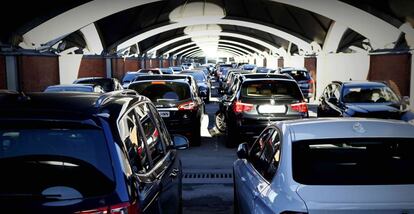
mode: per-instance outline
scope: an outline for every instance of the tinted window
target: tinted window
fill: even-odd
[[[310,79],[310,76],[308,72],[304,70],[289,70],[285,71],[283,70],[279,73],[285,74],[289,74],[291,76],[297,81],[307,80]]]
[[[246,82],[242,85],[241,94],[242,97],[253,98],[285,98],[290,99],[303,100],[303,97],[298,87],[296,82],[289,81],[267,80],[260,80],[258,81],[252,81]]]
[[[350,103],[380,103],[391,102],[398,103],[399,101],[397,97],[393,91],[389,88],[384,86],[382,87],[372,87],[366,86],[364,87],[344,87],[343,92],[343,102]]]
[[[154,74],[160,74],[160,71],[158,70],[154,70],[142,69],[137,72],[143,73]]]
[[[160,135],[161,133],[160,131],[152,119],[148,116],[141,118],[141,122],[143,129],[145,135],[147,140],[148,150],[154,163],[155,164],[162,159],[165,155],[165,150],[164,145],[162,139]]]
[[[413,139],[333,139],[329,140],[324,140],[296,142],[293,143],[293,176],[296,181],[303,184],[318,185],[363,185],[386,184],[414,184],[414,172],[412,168],[414,165],[414,144]]]
[[[264,157],[267,157],[268,153],[268,146],[272,145],[271,137],[274,131],[274,129],[267,129],[262,133],[252,146],[252,147],[249,153],[250,160],[252,164],[257,171],[263,175],[264,175],[269,163]]]
[[[178,101],[185,100],[191,98],[191,94],[189,85],[185,83],[178,82],[158,81],[154,81],[150,82],[143,82],[135,83],[129,86],[129,88],[135,90],[140,94],[146,96],[154,102],[171,101]]]
[[[123,82],[130,82],[134,80],[136,78],[137,74],[135,73],[129,73],[125,74],[125,75],[122,81]]]
[[[44,91],[47,92],[93,92],[94,90],[94,88],[92,87],[55,87],[51,86],[53,87],[49,87]]]
[[[182,74],[190,75],[194,77],[194,79],[198,82],[204,82],[206,81],[205,76],[203,73],[199,72],[182,72]]]
[[[173,70],[169,68],[161,68],[163,69],[159,69],[161,70],[163,74],[173,74]]]
[[[112,165],[110,160],[105,138],[102,131],[93,129],[65,129],[53,128],[55,129],[4,129],[0,130],[0,167],[3,171],[0,186],[0,190],[1,194],[10,194],[14,193],[29,194],[35,194],[39,195],[46,190],[53,192],[52,187],[63,187],[67,189],[80,194],[78,197],[88,197],[101,195],[110,193],[114,189]],[[64,194],[64,189],[59,191],[53,194]]]

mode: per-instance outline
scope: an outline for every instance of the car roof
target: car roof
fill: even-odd
[[[24,120],[28,119],[35,120],[43,120],[52,118],[55,120],[81,120],[97,118],[98,115],[102,113],[113,119],[117,119],[120,113],[126,109],[124,105],[130,105],[138,101],[148,100],[148,98],[138,95],[134,90],[124,90],[122,91],[110,92],[102,94],[92,93],[75,93],[71,92],[61,93],[57,93],[37,92],[24,94],[22,93],[0,93],[0,119],[19,119]]]
[[[190,83],[184,79],[149,79],[147,80],[140,80],[132,82],[130,85],[131,86],[142,83],[147,82],[151,82],[156,81],[161,82],[159,81],[167,82],[171,82],[187,84],[190,88]]]
[[[110,80],[113,78],[98,77],[82,77],[84,78],[79,78],[74,81],[74,82],[88,80]]]
[[[349,87],[355,87],[372,86],[386,86],[386,84],[381,82],[367,81],[349,81],[345,82],[342,82],[343,85]]]
[[[284,130],[291,133],[292,138],[292,142],[306,140],[327,139],[350,138],[414,138],[414,126],[406,122],[398,120],[366,118],[315,118],[311,119],[296,120],[276,122],[275,124]]]
[[[286,68],[281,68],[280,70],[281,72],[288,71],[292,71],[296,70],[301,71],[309,71],[305,68],[301,68],[291,67],[284,67]]]
[[[95,86],[97,86],[97,84],[89,84],[91,83],[85,84],[78,84],[74,83],[76,84],[68,84],[52,85],[47,87],[50,88],[91,88]]]
[[[276,78],[285,79],[289,79],[293,80],[293,78],[289,75],[283,74],[279,74],[269,73],[271,74],[263,73],[250,73],[248,74],[242,74],[242,76],[248,79],[253,79],[264,78],[268,79],[269,78]]]

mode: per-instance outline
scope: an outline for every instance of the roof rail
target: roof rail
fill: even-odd
[[[95,103],[95,107],[97,107],[97,108],[103,105],[108,99],[112,97],[125,96],[138,96],[139,94],[135,90],[127,89],[123,89],[125,90],[121,90],[109,92],[102,95],[97,99]]]

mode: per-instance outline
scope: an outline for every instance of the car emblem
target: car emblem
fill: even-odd
[[[358,122],[353,125],[353,130],[358,133],[365,133],[366,131],[364,127],[363,127],[361,123]]]

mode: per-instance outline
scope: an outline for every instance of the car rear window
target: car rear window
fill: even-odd
[[[183,82],[161,81],[157,81],[143,82],[135,83],[128,88],[135,90],[141,95],[148,97],[151,101],[155,102],[170,101],[179,101],[186,100],[191,98],[190,86]]]
[[[18,194],[39,196],[45,192],[49,194],[62,194],[66,191],[74,193],[78,197],[88,197],[99,196],[111,193],[114,188],[114,176],[109,154],[104,135],[101,130],[93,129],[0,129],[0,167],[3,171],[0,186],[0,194],[14,196]]]
[[[139,76],[135,73],[129,73],[125,74],[125,75],[122,81],[123,82],[129,82],[133,81],[136,77],[137,76]]]
[[[93,92],[93,91],[92,87],[49,87],[44,91],[47,92]]]
[[[414,184],[414,139],[331,139],[329,140],[314,140],[310,141],[294,142],[292,152],[293,174],[294,180],[301,184],[318,185],[368,185],[391,184]]]
[[[251,81],[243,83],[241,90],[241,97],[252,98],[286,98],[290,99],[303,100],[303,96],[296,82],[292,81],[272,80],[260,80],[256,81]]]
[[[348,103],[379,103],[392,102],[397,103],[400,101],[399,100],[395,94],[390,88],[385,86],[381,87],[375,86],[376,87],[368,86],[359,86],[357,87],[344,87],[343,92],[343,102]]]
[[[85,80],[80,80],[75,83],[80,84],[95,84],[99,85],[103,88],[105,92],[113,91],[114,85],[112,80],[110,79],[89,79]]]
[[[182,72],[182,74],[189,75],[193,76],[194,78],[197,82],[204,82],[206,81],[205,76],[203,73],[199,72]]]
[[[293,70],[283,71],[283,70],[279,73],[285,74],[289,74],[291,76],[297,81],[309,80],[310,78],[309,72],[304,70]]]

